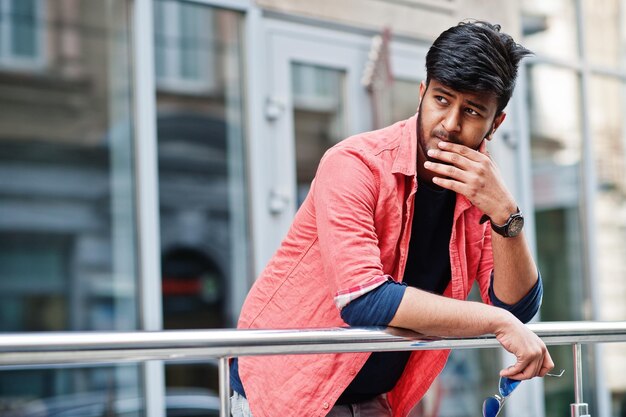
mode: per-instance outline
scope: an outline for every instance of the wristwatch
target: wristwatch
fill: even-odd
[[[482,216],[480,220],[480,225],[490,219],[492,230],[504,237],[514,237],[518,236],[522,229],[524,224],[524,218],[521,211],[518,207],[516,212],[510,215],[507,221],[502,225],[498,225],[491,221],[492,220],[486,214]]]

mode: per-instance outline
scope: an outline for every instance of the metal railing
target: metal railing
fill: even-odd
[[[500,346],[493,334],[470,338],[442,338],[426,337],[410,331],[392,328],[336,328],[332,329],[258,330],[199,330],[144,332],[75,332],[0,334],[0,370],[48,365],[140,362],[152,360],[174,361],[219,358],[220,416],[227,417],[229,412],[229,374],[228,359],[232,357],[262,355],[398,351],[475,348],[491,348]],[[547,345],[573,345],[575,392],[575,403],[571,405],[571,417],[588,416],[587,405],[583,401],[581,344],[616,342],[626,342],[626,321],[620,322],[549,322],[529,324],[529,329],[536,333]]]

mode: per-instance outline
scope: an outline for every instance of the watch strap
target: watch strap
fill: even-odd
[[[499,225],[493,222],[488,215],[485,214],[484,213],[479,222],[481,224],[485,223],[488,219],[490,221],[491,227],[494,231],[502,236],[507,237],[511,237],[508,230],[509,226],[514,218],[518,217],[522,217],[521,211],[518,206],[516,212],[511,214],[507,220],[503,225]]]

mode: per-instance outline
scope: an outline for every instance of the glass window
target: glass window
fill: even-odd
[[[529,67],[527,96],[530,121],[531,146],[536,227],[537,257],[544,284],[544,297],[540,317],[545,321],[592,320],[591,302],[588,280],[585,275],[584,240],[581,215],[582,188],[581,173],[582,149],[580,80],[577,72],[545,65],[534,65]],[[573,403],[573,378],[547,378],[545,382],[546,406],[546,415],[557,415]],[[593,349],[585,347],[585,397],[591,408],[595,408],[593,380]],[[571,370],[572,352],[569,346],[549,348],[557,367]]]
[[[522,17],[523,45],[539,55],[568,59],[576,58],[578,54],[576,5],[574,0],[553,0],[549,1],[537,0],[525,0],[520,2],[522,10]]]
[[[244,145],[242,14],[187,2],[160,1],[155,4],[155,37],[157,57],[156,71],[166,75],[157,83],[157,128],[162,267],[163,324],[165,329],[193,329],[230,327],[235,325],[241,307],[239,303],[247,294],[250,272],[248,251],[246,157]],[[166,382],[168,387],[198,387],[217,391],[217,364],[167,365]],[[159,29],[160,18],[169,23]],[[168,67],[173,59],[177,66],[173,69]],[[200,88],[190,89],[190,83],[195,83]],[[169,24],[178,29],[169,32]],[[159,62],[159,54],[166,58]]]
[[[292,82],[294,118],[294,130],[296,153],[297,189],[298,206],[304,201],[316,172],[319,162],[325,151],[346,137],[345,98],[345,72],[338,70],[298,63],[293,63],[291,68],[292,72]]]
[[[216,76],[219,72],[218,61],[220,41],[219,37],[220,23],[214,15],[214,9],[207,7],[199,7],[182,2],[171,0],[158,0],[154,3],[155,25],[155,57],[157,82],[161,90],[171,88],[175,92],[183,90],[217,93],[219,89]]]
[[[596,283],[599,290],[599,319],[610,321],[626,320],[626,278],[626,213],[626,128],[623,117],[625,109],[626,87],[621,80],[598,76],[591,78],[590,89],[590,121],[596,171],[596,195],[594,199],[596,222],[596,235],[599,278]],[[626,382],[623,377],[626,366],[626,344],[605,344],[603,350],[602,363],[606,384],[612,395],[615,415],[620,415],[619,410],[626,413]]]
[[[583,16],[585,25],[585,39],[586,53],[592,64],[624,69],[626,68],[626,4],[620,0],[585,0],[585,12]]]
[[[46,25],[44,21],[44,0],[0,0],[0,65],[26,69],[34,64],[43,64],[43,36]]]
[[[53,65],[47,74],[20,74],[0,68],[0,171],[0,331],[133,330],[137,328],[137,283],[133,161],[132,100],[132,75],[130,61],[129,2],[122,0],[41,1],[37,0],[0,0],[3,13],[10,11],[10,20],[3,15],[2,46],[8,38],[12,55],[27,56],[38,51],[37,30],[51,34],[46,40],[51,52]],[[125,366],[17,371],[0,371],[0,415],[8,408],[36,399],[49,404],[56,397],[81,392],[98,393],[139,390],[138,366]],[[34,20],[44,8],[55,20]]]
[[[484,399],[497,393],[499,376],[501,353],[500,349],[453,349],[444,369],[435,380],[421,401],[413,409],[409,415],[422,416],[463,417],[472,417],[480,415]]]

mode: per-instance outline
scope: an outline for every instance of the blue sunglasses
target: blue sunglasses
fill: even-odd
[[[496,417],[500,412],[506,400],[522,381],[516,380],[505,377],[500,377],[499,384],[499,393],[485,399],[483,403],[483,417]],[[548,373],[544,376],[556,377],[560,377],[564,374],[564,370],[562,370],[557,374]]]

